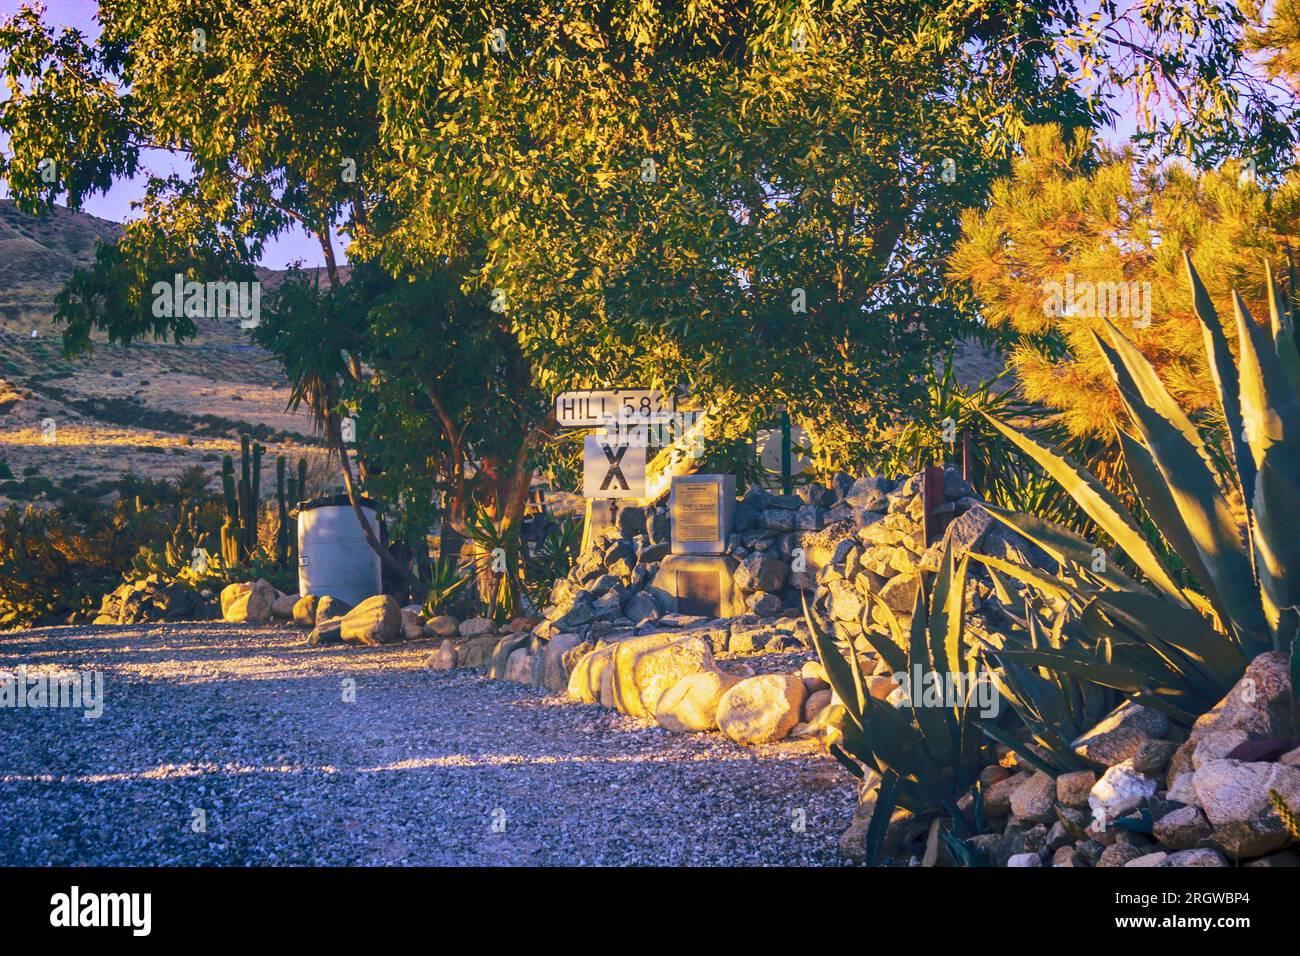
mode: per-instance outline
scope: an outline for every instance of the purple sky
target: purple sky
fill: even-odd
[[[324,266],[320,246],[296,227],[268,245],[260,264],[278,270],[299,259],[305,266]],[[84,211],[102,218],[120,222],[134,217],[129,204],[143,197],[145,176],[139,176],[132,180],[118,182],[106,193],[89,198],[84,204]],[[46,5],[45,22],[60,27],[67,26],[74,27],[90,37],[97,36],[100,29],[94,17],[99,5],[93,0],[54,0]],[[187,171],[187,164],[182,160],[162,151],[149,151],[144,158],[144,166],[155,174],[166,175],[174,170]],[[1132,133],[1132,116],[1121,117],[1121,126],[1103,137],[1115,144],[1125,142]],[[22,0],[0,0],[0,21],[12,16],[23,4]],[[341,239],[335,244],[340,263],[346,261],[345,240]],[[0,183],[0,198],[8,194],[5,186]]]

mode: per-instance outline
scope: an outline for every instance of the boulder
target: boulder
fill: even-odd
[[[520,683],[531,683],[532,675],[532,663],[531,656],[527,648],[521,647],[512,651],[508,657],[503,679]]]
[[[221,612],[224,619],[230,606],[236,599],[248,594],[252,587],[252,582],[232,583],[223,588],[220,595],[220,602]]]
[[[1105,848],[1096,862],[1095,867],[1123,867],[1129,862],[1147,854],[1147,849],[1117,842]]]
[[[1145,741],[1162,739],[1169,731],[1168,717],[1150,708],[1125,701],[1094,727],[1070,744],[1075,752],[1085,759],[1109,767],[1133,757]]]
[[[345,642],[374,646],[396,642],[402,638],[401,611],[396,599],[389,595],[375,595],[364,600],[342,617],[341,636]]]
[[[659,697],[655,711],[655,718],[660,725],[673,732],[704,732],[717,729],[717,709],[722,696],[743,678],[715,669],[710,669],[684,675]]]
[[[323,620],[317,623],[308,635],[307,644],[311,646],[318,646],[342,643],[341,630],[342,617],[336,617]]]
[[[719,702],[717,714],[719,728],[736,742],[747,745],[768,743],[783,739],[799,721],[806,692],[803,682],[796,674],[766,674],[742,680],[724,693]]]
[[[1169,855],[1160,865],[1164,867],[1228,867],[1228,862],[1218,852],[1211,848],[1200,848],[1180,851]]]
[[[457,659],[456,666],[463,668],[486,669],[491,662],[493,652],[498,641],[497,637],[493,635],[485,635],[464,642],[457,646]]]
[[[584,703],[591,704],[599,702],[602,677],[610,665],[615,645],[611,644],[593,650],[580,658],[570,673],[567,691],[570,697]]]
[[[1193,769],[1192,756],[1203,737],[1210,733],[1234,730],[1243,732],[1249,739],[1284,737],[1295,733],[1295,715],[1292,707],[1288,657],[1284,652],[1270,651],[1257,656],[1247,666],[1242,677],[1217,705],[1197,719],[1188,738],[1179,748],[1168,766],[1167,779],[1171,783],[1182,773]]]
[[[542,659],[541,686],[554,693],[564,693],[568,684],[568,673],[564,665],[564,658],[567,652],[583,643],[580,635],[569,633],[562,633],[552,637],[540,652]]]
[[[461,637],[470,638],[483,636],[497,633],[497,627],[491,619],[486,617],[475,617],[461,623],[458,630]]]
[[[292,613],[292,618],[295,624],[305,627],[313,626],[317,617],[317,607],[320,599],[314,595],[309,594],[301,597],[294,605]]]
[[[834,692],[829,689],[823,689],[808,694],[803,707],[803,722],[810,722],[816,719],[823,709],[831,705],[834,701]]]
[[[1110,822],[1134,810],[1153,795],[1157,788],[1157,781],[1134,770],[1130,761],[1123,761],[1110,767],[1090,790],[1089,803],[1095,819]]]
[[[917,573],[907,573],[896,575],[888,580],[881,588],[879,594],[880,599],[892,610],[897,614],[911,614],[914,608],[919,587],[919,577]]]
[[[531,640],[531,635],[525,634],[509,634],[498,637],[491,654],[491,658],[486,671],[488,677],[492,679],[505,679],[509,666],[509,659],[516,650],[527,647]]]
[[[838,620],[848,622],[856,622],[860,620],[863,607],[863,597],[851,584],[844,580],[836,579],[828,582],[826,586],[829,596],[831,613]]]
[[[1167,800],[1198,807],[1198,799],[1196,795],[1194,783],[1194,772],[1188,771],[1180,774],[1169,788],[1166,796]]]
[[[293,618],[294,608],[300,597],[296,594],[279,594],[272,603],[271,608],[271,612],[272,616],[280,619],[289,620]]]
[[[1145,853],[1141,856],[1135,858],[1124,864],[1125,867],[1136,868],[1146,868],[1162,866],[1170,855],[1166,851],[1157,850],[1157,851]]]
[[[629,598],[623,613],[629,619],[638,624],[657,619],[661,615],[661,610],[653,594],[648,591],[642,591]]]
[[[400,625],[403,639],[410,641],[425,638],[424,624],[416,613],[402,607],[400,611]]]
[[[755,592],[746,599],[746,604],[750,612],[762,618],[775,616],[779,614],[784,606],[780,596],[769,592]]]
[[[1040,867],[1044,865],[1041,856],[1035,852],[1028,852],[1012,855],[1008,860],[1006,865],[1013,868],[1020,867]]]
[[[1056,798],[1064,806],[1075,809],[1087,809],[1089,805],[1088,798],[1092,788],[1096,781],[1096,774],[1090,769],[1063,774],[1056,778]]]
[[[1016,789],[1031,778],[1031,774],[1023,772],[1012,777],[1008,777],[995,782],[988,787],[984,795],[985,808],[988,816],[993,817],[1001,817],[1008,816],[1011,811],[1011,798]]]
[[[258,624],[268,623],[271,619],[271,610],[276,598],[277,592],[271,584],[262,578],[251,584],[246,591],[242,591],[233,597],[222,614],[227,622]],[[223,602],[226,594],[227,588],[223,593]]]
[[[1039,823],[1047,823],[1055,820],[1054,805],[1056,790],[1056,781],[1048,774],[1038,771],[1013,791],[1010,798],[1010,806],[1012,814],[1019,819]]]
[[[747,557],[740,564],[735,573],[735,584],[742,591],[779,592],[784,585],[790,567],[779,558],[766,552],[758,552]]]
[[[430,661],[430,667],[435,670],[448,670],[456,668],[458,663],[458,651],[454,643],[449,639],[444,639]]]
[[[445,638],[453,638],[459,634],[460,623],[455,617],[448,615],[440,615],[429,619],[425,623],[424,628],[427,635]]]
[[[316,621],[337,617],[341,617],[353,609],[348,603],[329,595],[324,595],[319,600],[316,607]]]
[[[1224,759],[1210,762],[1195,772],[1193,781],[1199,804],[1214,829],[1212,839],[1226,854],[1236,859],[1255,857],[1280,849],[1289,842],[1289,835],[1283,822],[1270,800],[1270,790],[1275,790],[1290,807],[1300,807],[1300,769],[1277,763],[1247,763]]]
[[[673,634],[632,638],[618,643],[613,656],[613,692],[616,710],[631,716],[653,716],[661,695],[685,675],[714,667],[711,642],[696,636],[687,636],[672,640]]]
[[[1156,820],[1153,826],[1153,835],[1160,844],[1173,850],[1183,850],[1195,848],[1202,839],[1210,835],[1212,828],[1202,812],[1196,806],[1183,806],[1168,813]]]

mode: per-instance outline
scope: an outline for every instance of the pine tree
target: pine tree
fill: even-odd
[[[1192,311],[1180,256],[1187,249],[1222,318],[1232,322],[1231,290],[1240,291],[1256,317],[1268,317],[1261,260],[1268,261],[1285,278],[1293,250],[1300,251],[1300,178],[1293,176],[1271,190],[1263,187],[1248,164],[1229,163],[1214,172],[1196,173],[1175,162],[1158,169],[1140,165],[1131,152],[1109,151],[1083,132],[1066,141],[1055,126],[1034,129],[1011,177],[994,184],[988,208],[966,212],[962,237],[949,261],[951,277],[971,285],[988,326],[1005,332],[1013,343],[1010,359],[1028,397],[1057,409],[1073,435],[1112,438],[1121,413],[1117,393],[1091,337],[1110,321],[1120,327],[1154,364],[1163,381],[1188,410],[1213,409],[1215,390],[1205,361],[1201,330]],[[1224,327],[1231,341],[1236,331]]]

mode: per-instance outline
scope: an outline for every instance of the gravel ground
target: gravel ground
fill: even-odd
[[[848,773],[801,741],[746,751],[719,735],[671,735],[654,725],[466,671],[438,672],[425,666],[435,645],[425,642],[382,648],[308,648],[297,629],[205,623],[108,627],[59,627],[0,635],[0,671],[96,670],[103,673],[105,707],[98,719],[65,709],[0,709],[0,865],[840,865],[835,843],[852,815],[853,789]],[[349,682],[355,682],[355,701],[344,701]],[[207,826],[195,832],[200,810]]]

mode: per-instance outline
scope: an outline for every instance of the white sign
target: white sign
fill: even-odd
[[[557,422],[561,427],[582,428],[609,426],[622,422],[642,424],[670,417],[675,409],[675,400],[657,391],[646,389],[615,389],[611,390],[575,390],[562,393],[555,399],[555,411]]]
[[[613,443],[594,435],[587,435],[584,441],[584,473],[583,496],[590,499],[625,498],[643,498],[646,493],[646,446],[641,446]]]

